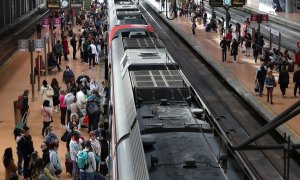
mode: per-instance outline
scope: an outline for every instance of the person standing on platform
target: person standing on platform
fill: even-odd
[[[76,57],[76,51],[77,53],[76,48],[77,42],[76,38],[76,34],[74,34],[70,42],[71,45],[73,49],[73,60],[74,60],[78,59]]]
[[[227,45],[228,51],[230,51],[230,47],[232,39],[232,34],[231,30],[228,30],[225,36],[226,43]]]
[[[286,90],[287,87],[288,89],[289,79],[289,75],[287,71],[286,72],[286,68],[287,67],[283,66],[282,65],[281,70],[279,74],[278,84],[280,84],[280,89],[282,93],[282,97],[285,98]]]
[[[220,43],[220,46],[222,50],[222,62],[226,62],[226,58],[227,48],[227,43],[225,39],[225,38],[224,36]]]
[[[61,117],[60,118],[62,127],[63,126],[67,125],[66,124],[66,123],[65,119],[67,110],[67,106],[64,102],[65,94],[65,90],[61,90],[60,92],[59,101],[59,105],[61,113]]]
[[[39,21],[36,25],[37,37],[37,39],[40,39],[41,37],[42,26],[40,22]]]
[[[52,109],[50,107],[50,102],[48,100],[44,100],[42,107],[40,108],[41,110],[42,119],[43,123],[42,134],[43,139],[48,133],[48,128],[50,125],[50,124],[53,120],[52,113]]]
[[[266,86],[267,90],[267,102],[271,101],[270,102],[270,104],[273,104],[273,90],[275,86],[276,88],[276,84],[275,77],[273,75],[272,70],[268,70],[267,75],[265,81]]]
[[[234,39],[231,46],[231,56],[233,56],[234,62],[235,64],[236,62],[236,57],[238,54],[238,46],[239,46],[237,41],[238,40]]]
[[[19,176],[16,173],[17,169],[17,167],[15,163],[14,162],[12,150],[11,146],[10,148],[6,148],[3,156],[3,163],[5,170],[5,180],[10,180],[14,179],[11,177],[14,176],[16,178]],[[11,174],[15,174],[16,175],[14,175]]]
[[[192,32],[194,36],[195,34],[195,30],[197,26],[195,21],[193,21],[192,24]]]
[[[67,125],[70,121],[71,111],[70,105],[72,104],[75,97],[73,94],[73,90],[71,89],[69,89],[67,94],[65,95],[64,100],[64,104],[66,104],[67,108]]]
[[[89,55],[89,51],[88,53],[89,46],[90,46],[87,38],[85,38],[85,40],[82,45],[83,47],[83,61],[84,63],[88,63]]]
[[[294,90],[294,97],[296,97],[297,89],[299,89],[298,92],[300,95],[300,69],[297,69],[293,76],[293,82],[295,83]]]
[[[24,134],[20,140],[19,143],[19,148],[23,157],[24,161],[23,168],[23,172],[24,180],[26,179],[29,180],[31,176],[29,168],[29,163],[31,158],[31,154],[35,151],[34,150],[32,138],[30,134],[30,129],[28,127],[24,127]]]
[[[92,41],[89,48],[90,48],[89,57],[89,69],[91,69],[91,66],[95,67],[95,56],[97,52],[96,46],[94,45],[94,41]]]
[[[261,98],[263,94],[263,92],[264,84],[267,72],[264,64],[263,62],[257,71],[256,74],[255,83],[258,83],[259,84],[258,88],[259,86],[259,94]]]
[[[74,84],[75,82],[75,76],[73,72],[68,65],[67,67],[66,65],[66,70],[64,71],[62,80],[67,86],[67,87],[71,85],[69,84]]]
[[[253,51],[253,55],[255,62],[256,63],[257,63],[257,59],[259,54],[260,49],[258,45],[255,43],[253,43],[252,46]]]
[[[59,64],[61,65],[61,59],[63,48],[62,43],[61,45],[60,40],[58,40],[56,44],[54,46],[54,51],[56,58],[57,59]]]
[[[67,38],[68,37],[64,36],[63,43],[63,48],[64,60],[69,60],[67,55],[69,54],[69,50]]]
[[[245,43],[245,56],[250,56],[250,52],[251,42],[251,39],[252,41],[250,33],[248,33],[246,34]]]
[[[42,98],[43,102],[44,100],[48,100],[50,104],[50,107],[53,107],[53,100],[54,92],[53,88],[49,85],[48,84],[46,80],[43,80],[42,84],[43,84],[41,88],[41,93],[40,91]]]
[[[23,118],[26,112],[27,114],[29,110],[28,98],[29,100],[28,96],[29,94],[29,90],[24,90],[23,96],[22,99],[21,115]]]

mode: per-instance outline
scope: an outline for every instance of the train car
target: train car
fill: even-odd
[[[190,84],[184,75],[179,66],[173,59],[160,40],[156,35],[152,26],[143,24],[117,24],[115,20],[117,15],[115,6],[109,5],[110,32],[109,37],[109,62],[111,91],[110,92],[110,133],[111,131],[109,169],[110,179],[142,180],[155,179],[198,179],[203,176],[207,179],[227,179],[227,159],[222,150],[220,150],[218,142],[214,136],[209,124],[204,119],[203,110],[191,100],[191,89]],[[123,10],[124,14],[133,9]],[[218,159],[214,153],[218,151]],[[233,175],[239,177],[238,173]]]
[[[142,24],[146,25],[147,23],[141,14],[134,2],[130,1],[122,1],[114,0],[116,1],[112,1],[108,4],[109,14],[109,23],[110,27],[113,27],[117,25],[128,24]]]

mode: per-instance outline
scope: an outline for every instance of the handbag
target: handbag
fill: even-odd
[[[79,118],[85,117],[84,116],[81,110],[77,107],[77,112],[76,112]]]
[[[88,115],[85,115],[83,122],[84,124],[88,124],[89,120]]]
[[[11,172],[9,175],[10,180],[18,180],[19,177],[18,176],[16,172]]]
[[[67,132],[69,131],[64,131],[66,132],[62,135],[61,140],[61,141],[66,142],[67,142],[67,138],[69,133]]]
[[[53,97],[54,95],[54,90],[48,86],[48,87],[45,91],[46,96],[49,97]]]
[[[257,83],[259,82],[255,83],[254,91],[257,92],[259,92],[259,83]]]

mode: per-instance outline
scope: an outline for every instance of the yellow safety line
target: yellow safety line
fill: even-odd
[[[299,139],[300,139],[300,135],[294,130],[286,123],[284,124],[287,128],[288,129]]]

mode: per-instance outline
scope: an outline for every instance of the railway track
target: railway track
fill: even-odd
[[[21,39],[26,39],[30,37],[34,32],[36,23],[47,16],[49,14],[49,10],[45,9],[40,9],[34,13],[26,18],[26,19],[10,29],[9,30],[9,31],[5,33],[0,35],[0,43],[2,48],[0,50],[0,66],[2,66],[18,49],[18,40]]]
[[[185,75],[189,80],[195,93],[201,100],[202,105],[208,108],[213,125],[218,129],[225,144],[236,145],[249,137],[262,127],[267,122],[257,114],[237,93],[233,91],[225,81],[198,55],[193,51],[191,47],[162,20],[160,16],[155,12],[145,3],[141,3],[141,10],[147,21],[154,27],[155,31],[164,44],[171,55],[180,66]],[[247,173],[248,177],[252,179],[283,179],[284,160],[283,155],[283,151],[277,150],[254,150],[252,151],[234,151],[233,155],[236,159],[243,167]],[[275,130],[255,142],[256,145],[270,145],[284,143],[283,139]],[[298,179],[300,176],[300,168],[298,160],[300,155],[296,155],[290,159],[290,179]]]

